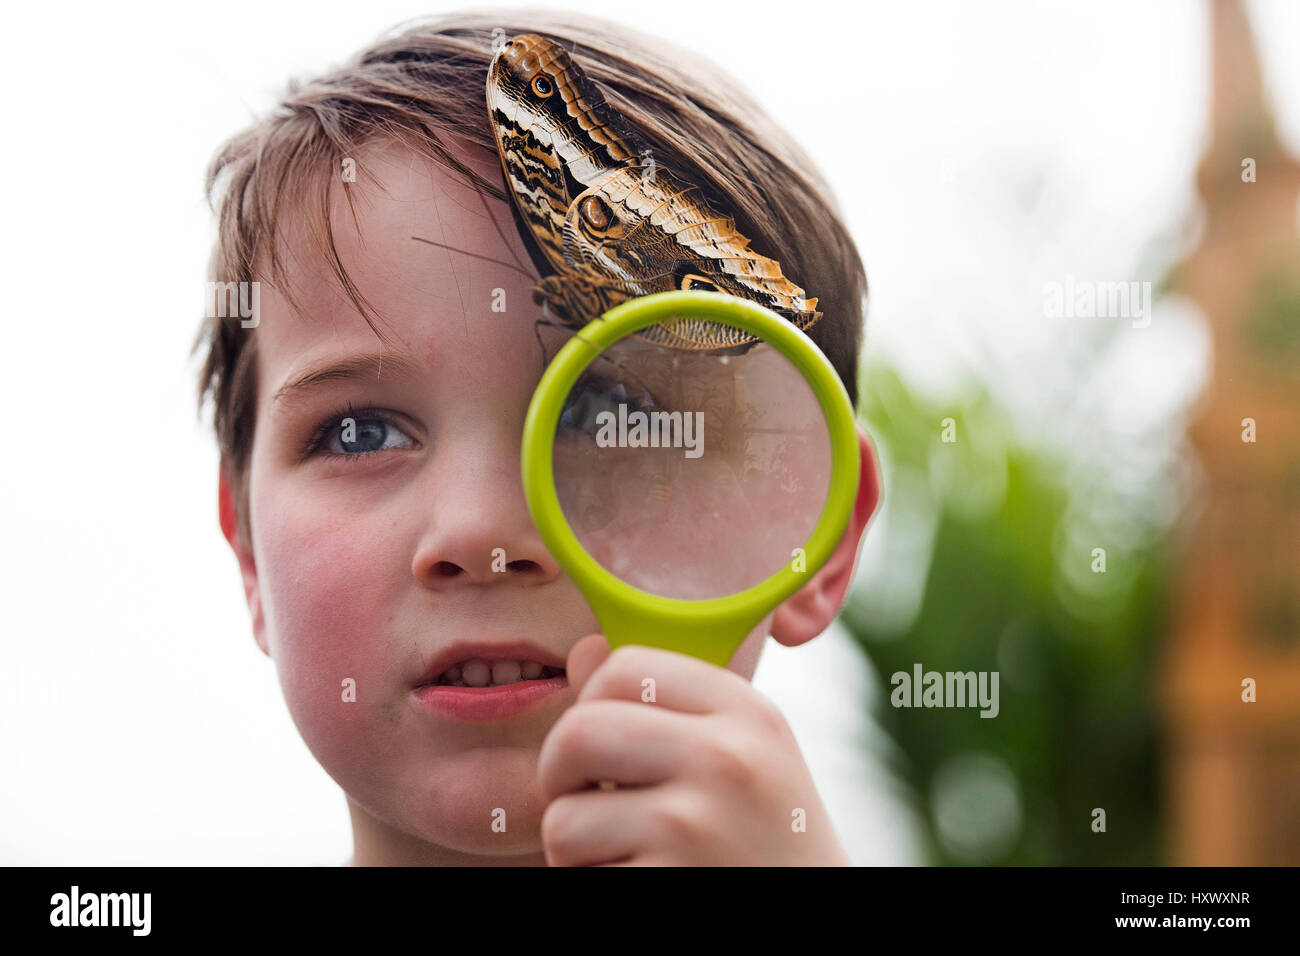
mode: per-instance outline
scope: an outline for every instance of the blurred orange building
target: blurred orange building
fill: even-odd
[[[1205,484],[1175,593],[1174,629],[1163,650],[1162,687],[1166,764],[1165,791],[1168,863],[1196,865],[1300,864],[1300,520],[1300,175],[1300,164],[1283,148],[1273,121],[1246,12],[1237,0],[1211,2],[1212,92],[1210,138],[1196,176],[1206,218],[1199,248],[1173,272],[1171,286],[1193,298],[1207,317],[1212,338],[1213,372],[1190,435],[1204,469]],[[1247,679],[1254,682],[1254,702],[1249,697]]]

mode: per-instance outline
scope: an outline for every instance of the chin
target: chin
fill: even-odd
[[[507,856],[541,852],[540,821],[544,808],[537,780],[537,750],[529,748],[505,747],[485,747],[443,757],[400,790],[407,795],[394,810],[400,815],[399,826],[424,840],[450,850],[478,855]],[[392,793],[380,798],[380,805],[393,806]]]

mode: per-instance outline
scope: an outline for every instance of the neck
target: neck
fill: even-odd
[[[349,798],[348,805],[353,834],[353,853],[344,865],[349,866],[546,866],[543,853],[508,856],[500,856],[464,853],[424,841],[377,818]]]

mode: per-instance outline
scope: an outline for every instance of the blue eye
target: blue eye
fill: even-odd
[[[619,402],[626,403],[626,391],[621,382],[617,386],[601,388],[595,382],[584,382],[569,396],[559,421],[559,429],[564,430],[574,430],[584,432],[593,432],[598,428],[597,415],[607,410],[616,414]]]
[[[321,427],[313,444],[312,451],[326,455],[352,458],[394,448],[414,447],[414,443],[407,434],[386,418],[379,417],[371,410],[349,411],[335,415]]]
[[[643,389],[640,390],[640,398],[629,403],[628,390],[623,382],[613,383],[593,376],[580,380],[568,397],[558,423],[558,430],[570,430],[590,434],[596,432],[600,426],[597,417],[606,410],[617,417],[619,405],[629,405],[629,411],[649,411],[659,406],[651,395]]]

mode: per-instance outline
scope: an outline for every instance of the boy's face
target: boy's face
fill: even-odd
[[[536,854],[541,805],[536,776],[536,756],[546,733],[574,697],[563,679],[535,685],[536,698],[505,716],[430,708],[416,690],[435,662],[476,656],[485,647],[510,645],[512,660],[562,666],[573,643],[599,628],[584,599],[546,551],[526,510],[520,475],[520,441],[526,410],[544,367],[533,324],[541,313],[529,295],[536,274],[505,203],[480,198],[473,188],[398,145],[356,156],[355,225],[341,186],[333,189],[332,229],[340,257],[392,343],[386,348],[362,319],[296,224],[287,228],[286,265],[302,316],[264,279],[258,341],[257,420],[249,477],[251,551],[240,554],[258,644],[273,658],[294,721],[313,754],[349,796],[355,825],[422,862],[444,851],[474,854]],[[765,620],[734,658],[730,669],[751,677],[768,624]],[[482,151],[463,157],[489,179],[500,175],[494,154]],[[361,359],[355,371],[326,373],[286,391],[306,373]],[[493,571],[495,548],[504,551],[505,572]],[[341,434],[347,416],[355,421],[355,434]],[[383,353],[382,370],[364,362]],[[563,340],[550,333],[547,355]]]

